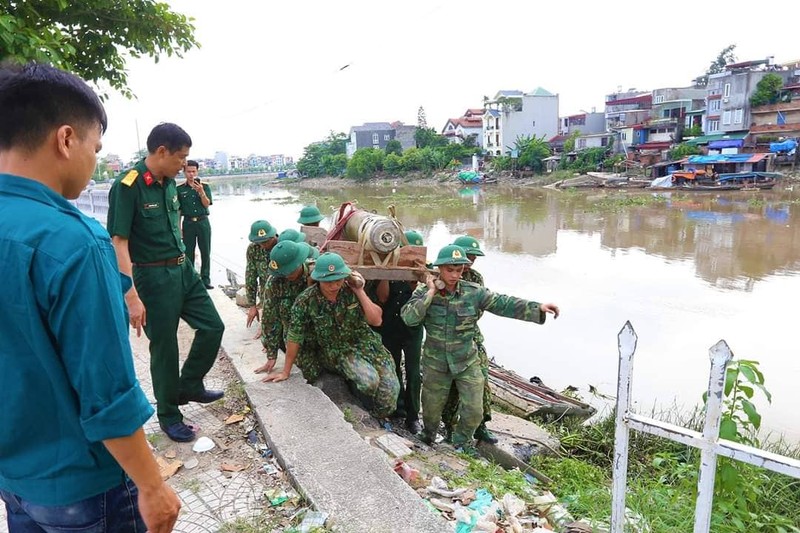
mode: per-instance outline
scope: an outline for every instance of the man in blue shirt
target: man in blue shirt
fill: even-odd
[[[83,215],[66,200],[78,197],[93,173],[106,124],[106,114],[96,94],[79,78],[46,65],[13,66],[0,64],[0,258],[0,385],[4,403],[0,418],[0,497],[6,504],[9,532],[79,531],[107,532],[171,532],[181,506],[176,494],[163,482],[141,426],[154,413],[139,385],[134,372],[123,294],[131,285],[130,277],[120,275],[110,237],[99,223]]]

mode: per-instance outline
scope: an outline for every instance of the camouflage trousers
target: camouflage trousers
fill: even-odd
[[[482,401],[483,409],[483,417],[481,423],[491,420],[491,413],[492,395],[488,378],[489,359],[483,343],[477,342],[477,347],[480,360],[480,365],[484,380],[483,397]],[[447,431],[452,433],[455,427],[459,406],[459,392],[454,383],[450,389],[447,400],[442,413],[442,420]]]
[[[367,400],[369,409],[376,418],[384,418],[390,416],[396,409],[400,386],[396,373],[393,359],[383,345],[377,346],[358,347],[354,350],[349,350],[345,353],[340,353],[335,365],[335,371],[349,381]]]
[[[309,383],[315,382],[323,371],[336,372],[335,365],[327,360],[314,342],[306,340],[302,345],[298,353],[295,363],[301,370],[305,379]]]
[[[438,428],[442,413],[451,387],[456,387],[460,399],[458,413],[458,422],[452,437],[453,446],[457,446],[472,442],[474,433],[481,422],[483,413],[481,398],[485,381],[480,362],[476,362],[459,374],[452,374],[448,371],[442,372],[432,368],[423,362],[422,408],[423,412],[423,421],[426,433],[433,437],[435,432],[434,428]]]

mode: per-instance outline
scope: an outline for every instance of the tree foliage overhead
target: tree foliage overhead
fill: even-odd
[[[0,60],[8,59],[23,62],[33,61],[51,64],[74,73],[91,82],[105,82],[128,97],[134,96],[127,86],[126,59],[150,56],[157,62],[162,55],[181,57],[183,53],[200,45],[195,41],[193,19],[171,10],[168,4],[151,0],[128,0],[121,2],[114,0],[6,0],[0,12]]]
[[[722,72],[725,70],[727,64],[736,62],[737,58],[734,52],[737,44],[731,44],[722,50],[718,55],[716,59],[711,62],[705,74],[699,77],[695,80],[698,86],[706,86],[710,75]]]
[[[783,80],[780,75],[773,73],[768,73],[756,84],[756,89],[750,99],[751,106],[755,107],[768,104],[776,103],[779,98],[781,89],[783,88]]]

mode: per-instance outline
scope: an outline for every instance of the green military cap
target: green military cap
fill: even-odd
[[[314,246],[309,245],[309,249],[308,260],[312,261],[316,261],[320,256],[320,253],[318,248]]]
[[[309,252],[309,245],[305,243],[298,243],[291,241],[282,241],[277,243],[270,253],[270,260],[268,264],[268,269],[270,273],[278,276],[287,276],[299,268],[304,263],[308,256]]]
[[[351,272],[350,268],[346,265],[342,257],[335,253],[327,252],[319,256],[316,262],[313,270],[311,274],[311,278],[316,281],[335,281],[343,279],[349,276]]]
[[[408,241],[409,245],[423,246],[423,238],[421,234],[416,231],[410,230],[405,232],[405,236]]]
[[[316,206],[306,206],[301,209],[299,219],[296,221],[301,224],[309,224],[319,222],[325,218],[320,212]]]
[[[433,264],[434,266],[447,265],[468,265],[472,263],[466,256],[466,251],[460,246],[453,244],[444,247],[439,251],[437,259]]]
[[[278,241],[281,242],[288,240],[298,243],[306,241],[306,235],[298,230],[290,228],[285,230],[281,232],[278,238]]]
[[[460,246],[465,249],[468,255],[479,256],[485,256],[484,252],[480,248],[479,242],[473,237],[468,235],[464,235],[457,238],[452,244]]]
[[[249,236],[249,241],[256,243],[264,242],[273,237],[277,237],[277,232],[267,220],[258,220],[252,224]]]

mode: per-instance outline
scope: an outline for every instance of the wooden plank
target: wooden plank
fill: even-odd
[[[409,267],[390,267],[368,266],[351,266],[352,269],[361,273],[365,280],[378,280],[401,281],[418,281],[423,272],[418,269]]]
[[[339,254],[349,266],[354,267],[359,263],[360,247],[358,243],[350,241],[333,240],[328,243],[325,251]],[[427,247],[423,246],[404,246],[399,249],[399,258],[396,267],[415,267],[426,264]],[[366,252],[363,255],[363,266],[376,266],[370,253]],[[379,261],[385,260],[387,256],[378,254]],[[388,267],[396,268],[390,264]]]
[[[311,245],[319,247],[323,244],[327,236],[328,231],[323,228],[311,226],[307,226],[303,225],[299,230],[306,235],[306,242]]]

